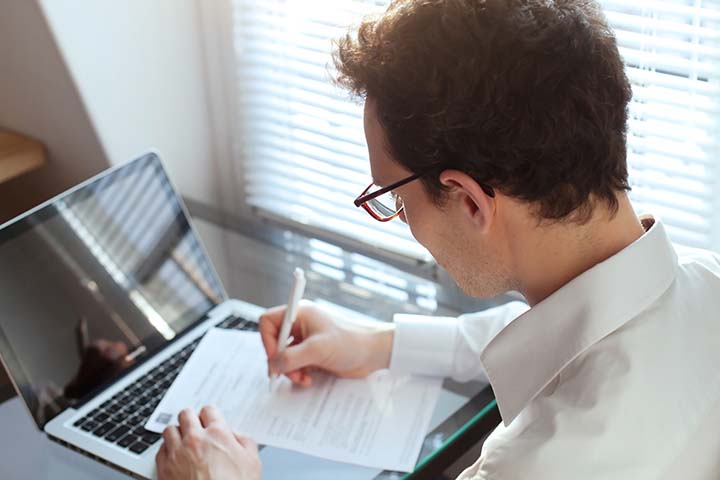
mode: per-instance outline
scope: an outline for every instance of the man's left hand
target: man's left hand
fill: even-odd
[[[196,480],[226,479],[249,480],[261,480],[261,463],[259,458],[257,445],[251,440],[233,433],[231,429],[216,407],[208,406],[201,410],[199,417],[187,409],[182,411],[179,416],[179,427],[168,426],[163,433],[164,441],[156,457],[157,471],[159,480],[180,480],[191,479]]]

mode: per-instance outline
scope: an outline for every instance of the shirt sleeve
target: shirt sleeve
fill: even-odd
[[[449,377],[462,382],[472,380],[488,381],[480,360],[480,354],[495,335],[514,319],[530,308],[523,302],[515,301],[476,313],[463,315],[459,317],[435,317],[405,314],[395,314],[394,319],[396,327],[394,335],[390,366],[392,371],[445,377]]]

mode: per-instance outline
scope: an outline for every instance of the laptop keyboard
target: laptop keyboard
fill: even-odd
[[[196,347],[202,337],[200,337],[173,355],[83,417],[74,422],[74,426],[106,441],[127,449],[136,454],[140,454],[161,439],[161,435],[144,429],[144,425],[183,366]],[[257,323],[235,316],[229,316],[216,326],[222,328],[258,331]]]

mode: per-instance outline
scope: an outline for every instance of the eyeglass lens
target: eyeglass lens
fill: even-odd
[[[368,206],[374,210],[379,215],[383,217],[390,217],[396,214],[402,207],[402,203],[397,196],[390,192],[388,192],[367,202]]]

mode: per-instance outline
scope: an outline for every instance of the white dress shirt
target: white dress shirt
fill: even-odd
[[[432,318],[398,314],[390,369],[451,377],[459,380],[484,379],[491,382],[503,421],[485,441],[480,459],[461,475],[460,479],[580,479],[679,480],[720,479],[720,256],[709,252],[672,246],[661,223],[650,217],[642,218],[647,233],[615,255],[589,269],[530,309],[520,302],[457,318]]]

